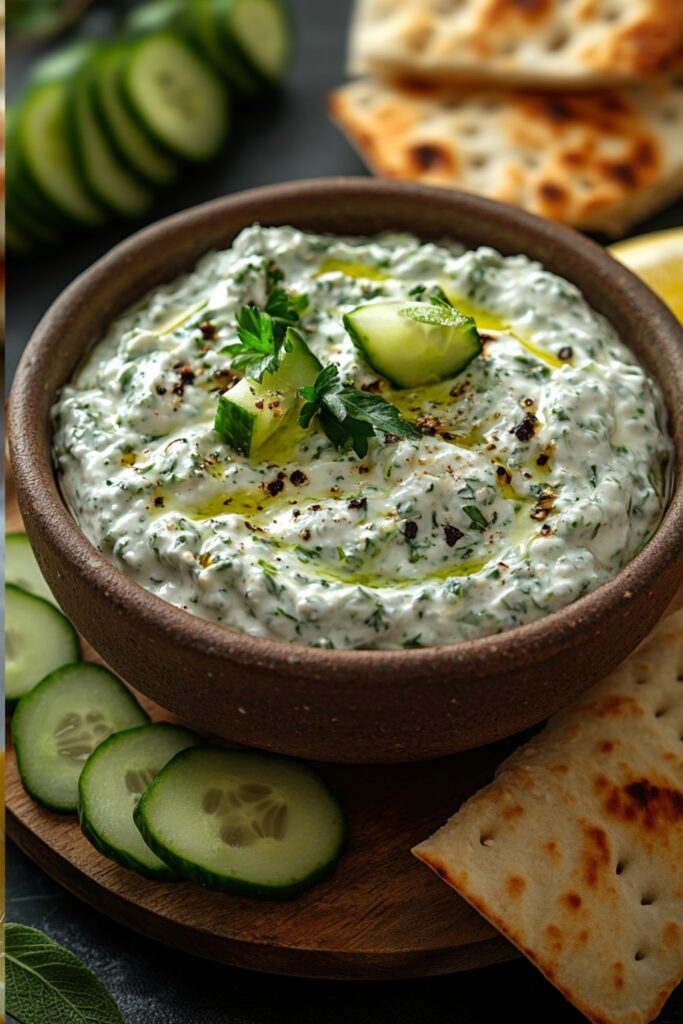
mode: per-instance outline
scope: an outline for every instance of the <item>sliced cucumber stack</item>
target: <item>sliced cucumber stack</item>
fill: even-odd
[[[266,373],[260,383],[245,377],[225,394],[220,396],[215,419],[215,429],[225,442],[237,451],[245,455],[251,455],[284,423],[288,415],[299,402],[298,389],[313,384],[322,367],[318,360],[297,333],[290,335],[292,349],[284,354],[280,365],[275,373]]]
[[[5,679],[5,701],[11,706],[31,691],[47,675],[67,663],[75,661],[81,656],[77,634],[68,620],[52,603],[9,584],[6,588],[5,636],[6,652]]]
[[[199,48],[229,83],[246,95],[256,95],[263,91],[264,83],[261,77],[245,58],[230,32],[228,13],[231,0],[192,0],[187,6],[181,24]]]
[[[353,342],[373,369],[399,388],[413,388],[453,377],[464,369],[483,349],[474,319],[463,315],[445,305],[435,305],[425,302],[405,302],[401,300],[377,301],[358,307],[343,317],[344,324]]]
[[[5,541],[5,578],[7,583],[55,604],[57,604],[44,578],[36,560],[29,540],[26,534],[18,532],[6,534]],[[72,657],[65,660],[73,660]]]
[[[47,808],[61,812],[75,812],[78,804],[78,782],[83,767],[91,752],[112,733],[148,723],[148,717],[125,686],[107,670],[93,664],[79,663],[61,667],[46,677],[20,701],[12,721],[12,733],[20,776],[25,788],[33,798]]]
[[[59,217],[77,225],[86,226],[101,224],[105,218],[105,210],[91,196],[80,176],[69,140],[66,117],[68,82],[56,79],[34,87],[25,97],[17,114],[17,142],[28,179],[28,186],[39,194],[44,205],[55,208]]]
[[[101,743],[87,760],[79,779],[79,817],[83,833],[104,856],[151,879],[174,880],[179,876],[153,853],[143,840],[133,821],[133,811],[139,799],[164,765],[180,751],[201,744],[201,737],[185,729],[164,722],[121,731]]]
[[[141,215],[151,206],[154,198],[153,194],[140,178],[129,169],[112,146],[99,118],[95,98],[94,77],[91,62],[86,62],[72,79],[67,94],[67,128],[78,172],[90,192],[100,204],[116,214],[133,217]]]
[[[180,171],[181,164],[161,148],[142,128],[125,103],[122,92],[122,69],[125,58],[125,48],[121,46],[101,47],[94,58],[93,72],[93,85],[98,118],[107,134],[113,147],[124,162],[143,179],[154,185],[163,186],[174,182]]]
[[[208,888],[260,898],[288,899],[309,888],[332,872],[342,852],[345,836],[345,820],[340,805],[316,773],[301,762],[253,751],[212,748],[198,748],[182,751],[163,768],[139,801],[133,817],[147,844],[173,871]]]
[[[168,32],[161,32],[143,38],[136,42],[124,63],[122,70],[124,93],[130,109],[151,136],[175,155],[193,161],[207,160],[216,154],[226,140],[229,123],[228,99],[225,88],[212,69],[204,64],[192,48],[183,39]]]

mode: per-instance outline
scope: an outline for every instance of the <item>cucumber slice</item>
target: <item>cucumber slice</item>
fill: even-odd
[[[202,744],[201,737],[185,729],[164,722],[121,731],[101,743],[88,759],[79,779],[79,818],[83,833],[104,856],[146,877],[161,880],[173,880],[180,877],[154,854],[144,842],[133,820],[133,812],[136,804],[153,779],[169,760],[182,750]]]
[[[123,66],[123,84],[127,103],[147,131],[158,141],[176,155],[195,161],[207,160],[218,152],[227,138],[229,122],[228,99],[226,89],[210,67],[205,65],[185,41],[166,31],[146,37],[137,42]]]
[[[55,605],[57,603],[38,565],[29,540],[26,534],[18,532],[6,534],[5,543],[5,576],[6,582],[20,588],[24,591],[37,596]],[[71,658],[66,660],[75,660]]]
[[[230,32],[228,22],[230,0],[193,0],[187,5],[181,26],[215,68],[238,90],[248,95],[257,95],[262,92],[264,83],[261,77],[246,61]]]
[[[226,393],[220,396],[215,419],[215,429],[225,442],[235,450],[245,455],[251,455],[287,420],[287,414],[299,403],[298,388],[313,384],[322,367],[320,363],[300,337],[291,335],[292,349],[284,354],[281,364],[275,373],[266,373],[260,383],[245,377]]]
[[[27,94],[18,113],[17,128],[18,143],[31,187],[35,189],[66,218],[81,225],[95,225],[105,220],[104,210],[91,198],[78,174],[73,152],[69,142],[66,121],[66,100],[68,85],[65,81],[58,80],[37,86]]]
[[[177,27],[178,20],[186,5],[188,0],[153,0],[132,10],[126,20],[126,29],[132,34],[141,35]]]
[[[292,31],[288,13],[281,0],[228,0],[227,25],[230,34],[249,63],[269,82],[276,83],[282,80],[290,64],[292,53]]]
[[[27,235],[39,243],[51,241],[53,237],[59,238],[61,234],[72,222],[33,185],[21,153],[17,128],[18,122],[18,108],[11,108],[7,110],[6,133],[6,190],[8,215],[16,224],[22,235]]]
[[[371,303],[357,308],[343,317],[344,324],[353,342],[373,368],[398,388],[412,388],[450,378],[462,371],[482,350],[482,344],[473,318],[461,315],[457,310],[424,302],[408,302],[393,300]]]
[[[112,147],[98,117],[97,110],[94,100],[94,85],[91,65],[88,61],[80,70],[71,83],[68,91],[66,122],[78,169],[89,190],[99,202],[117,214],[134,217],[142,214],[152,205],[153,195],[137,176],[130,172]]]
[[[78,637],[72,625],[52,603],[10,584],[6,588],[5,636],[6,652],[5,681],[5,695],[7,704],[11,706],[28,693],[47,675],[65,664],[79,659],[80,651]]]
[[[300,762],[254,751],[203,748],[186,750],[170,761],[154,780],[137,805],[134,818],[146,842],[161,859],[181,875],[208,888],[259,898],[289,899],[331,874],[341,854],[345,838],[345,819],[339,803],[312,769]]]
[[[64,666],[51,673],[20,701],[12,721],[12,734],[22,783],[31,796],[45,807],[64,813],[75,812],[78,804],[78,780],[84,765],[91,752],[112,733],[148,723],[148,717],[125,686],[107,670],[95,664],[79,663]]]
[[[152,184],[163,186],[171,183],[177,178],[180,171],[180,164],[160,148],[141,127],[124,102],[122,95],[122,69],[126,53],[122,47],[102,48],[95,58],[93,69],[93,84],[95,101],[98,117],[113,147],[124,162],[141,177]]]

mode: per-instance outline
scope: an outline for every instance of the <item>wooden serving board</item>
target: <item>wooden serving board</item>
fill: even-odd
[[[31,800],[19,781],[14,754],[8,736],[7,767],[7,827],[9,835],[28,856],[60,884],[98,910],[151,939],[206,958],[258,971],[335,979],[380,979],[436,975],[485,965],[515,957],[516,951],[479,915],[412,856],[409,849],[443,823],[462,801],[489,781],[501,760],[520,742],[515,738],[446,759],[414,765],[369,767],[320,765],[320,770],[342,802],[349,819],[349,845],[334,877],[302,896],[287,903],[254,901],[206,891],[190,883],[163,884],[146,880],[104,858],[85,839],[75,818],[47,812]],[[7,530],[23,529],[8,476]],[[138,699],[155,720],[173,720],[169,714],[138,693]],[[90,660],[102,661],[83,641],[83,655]]]

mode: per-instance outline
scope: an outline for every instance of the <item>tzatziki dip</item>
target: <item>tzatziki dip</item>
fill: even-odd
[[[255,225],[243,231],[228,250],[206,254],[191,273],[158,288],[114,321],[63,390],[53,411],[55,464],[67,506],[85,535],[121,571],[153,594],[194,614],[255,636],[331,648],[407,648],[446,644],[498,633],[561,609],[614,576],[653,536],[667,503],[673,450],[660,391],[602,316],[592,311],[576,287],[520,254],[506,258],[488,247],[469,252],[453,243],[423,243],[405,234],[346,239]]]

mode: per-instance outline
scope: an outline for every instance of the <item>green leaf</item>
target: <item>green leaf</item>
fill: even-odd
[[[280,288],[274,287],[269,293],[264,312],[253,305],[242,306],[237,314],[237,334],[239,342],[225,347],[220,351],[232,357],[231,364],[234,369],[242,370],[250,379],[261,382],[266,372],[274,373],[278,368],[284,351],[291,350],[288,334],[299,321],[308,304],[308,296],[290,294]]]
[[[463,510],[470,520],[472,527],[483,532],[489,525],[488,521],[477,506],[467,505],[469,506],[463,506]]]
[[[123,1019],[112,997],[101,980],[72,953],[36,929],[21,924],[8,924],[5,931],[6,947],[6,992],[7,1012],[22,1024],[52,1024],[123,1024]]]
[[[302,387],[300,393],[305,400],[299,419],[300,425],[307,429],[314,415],[319,414],[320,423],[329,440],[342,451],[350,445],[361,459],[367,454],[369,440],[373,437],[375,430],[401,437],[419,438],[420,434],[413,425],[403,419],[395,407],[379,396],[342,384],[338,369],[333,363],[321,370],[313,386]]]

